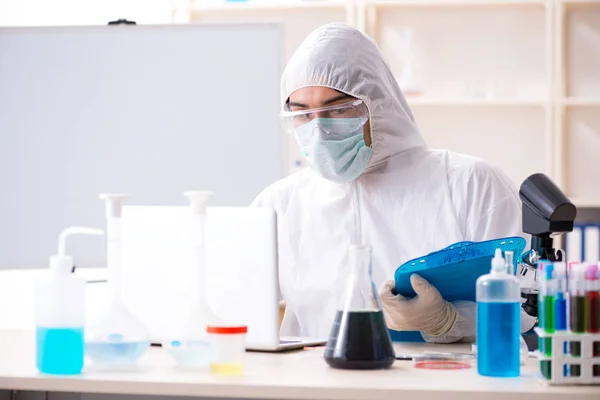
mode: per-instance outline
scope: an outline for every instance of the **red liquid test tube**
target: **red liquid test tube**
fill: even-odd
[[[600,330],[600,322],[599,297],[600,285],[598,265],[594,264],[588,264],[586,272],[586,295],[585,299],[586,327],[586,332],[591,333],[598,333]],[[593,342],[593,356],[596,357],[600,356],[600,343]],[[593,365],[593,376],[600,376],[600,367],[597,365]]]
[[[571,332],[575,334],[580,334],[585,333],[586,329],[586,314],[585,310],[586,298],[586,289],[587,281],[585,280],[587,269],[584,264],[572,264],[569,276],[569,323]],[[581,357],[581,352],[582,348],[580,340],[572,340],[569,345],[569,353],[574,358],[573,363],[570,367],[569,371],[569,375],[573,377],[581,377],[581,364],[575,359]]]

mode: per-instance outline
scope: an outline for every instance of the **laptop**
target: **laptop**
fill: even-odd
[[[232,207],[208,207],[206,231],[206,295],[209,304],[217,316],[227,324],[243,324],[248,326],[246,341],[247,350],[276,352],[326,344],[326,338],[311,338],[279,337],[279,290],[277,240],[277,217],[275,211],[267,208]],[[149,328],[152,344],[159,344],[166,339],[171,338],[175,327],[180,325],[186,318],[192,305],[193,280],[197,280],[197,269],[193,263],[188,240],[189,208],[184,206],[125,206],[122,213],[121,272],[122,297],[126,307]]]

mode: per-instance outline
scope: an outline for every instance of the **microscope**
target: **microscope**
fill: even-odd
[[[523,255],[519,263],[522,269],[520,274],[524,275],[530,272],[536,274],[538,260],[547,260],[551,262],[565,261],[564,251],[553,248],[553,238],[572,231],[574,222],[577,212],[576,208],[561,190],[544,174],[538,173],[528,177],[521,185],[519,195],[522,202],[522,231],[531,235],[531,249]],[[521,295],[526,300],[522,305],[523,310],[529,315],[538,318],[538,292],[536,278],[531,288],[523,290]]]

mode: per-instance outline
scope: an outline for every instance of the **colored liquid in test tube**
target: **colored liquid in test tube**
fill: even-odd
[[[556,282],[554,279],[554,267],[552,263],[546,262],[541,262],[539,267],[541,280],[540,281],[540,289],[538,299],[538,303],[539,326],[547,333],[555,333],[555,306]],[[539,351],[547,356],[552,356],[552,338],[548,337],[539,339]],[[550,360],[545,360],[540,362],[541,373],[547,380],[551,379],[551,366],[552,364]]]
[[[544,315],[543,311],[544,307],[544,297],[543,293],[544,293],[543,287],[544,283],[543,284],[544,277],[543,273],[544,265],[549,262],[546,260],[540,260],[538,267],[538,274],[540,277],[538,285],[539,285],[538,302],[538,324],[539,328],[544,329],[545,324],[544,323]],[[544,342],[543,338],[539,338],[538,343],[539,352],[544,353]]]
[[[563,262],[556,262],[554,265],[555,289],[556,289],[555,294],[554,308],[555,316],[554,320],[555,324],[555,331],[566,331],[568,327],[567,314],[567,283],[566,264]],[[563,376],[569,376],[569,369],[567,365],[564,365]],[[563,350],[563,354],[568,354],[568,345],[565,341]]]
[[[563,262],[558,262],[554,264],[555,288],[555,300],[554,304],[555,318],[555,331],[566,331],[568,326],[567,319],[567,287],[566,264]]]
[[[570,295],[569,300],[570,304],[569,308],[570,324],[570,329],[572,333],[584,333],[586,328],[585,314],[586,294],[585,288],[586,284],[585,276],[587,269],[585,265],[579,264],[570,264],[570,270],[569,289]],[[571,357],[581,357],[581,341],[572,341],[569,347]],[[581,376],[581,366],[573,364],[570,368],[570,376],[577,377]]]
[[[600,331],[599,322],[599,298],[600,282],[599,278],[598,265],[594,264],[588,264],[586,272],[586,290],[585,303],[586,325],[586,332],[591,333],[597,333]],[[595,357],[600,356],[600,343],[594,342],[593,345],[593,356]],[[600,376],[600,367],[597,365],[593,365],[593,376]]]

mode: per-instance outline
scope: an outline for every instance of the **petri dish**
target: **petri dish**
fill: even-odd
[[[451,370],[468,369],[472,367],[472,363],[474,359],[474,355],[464,354],[442,353],[423,353],[425,354],[413,355],[413,367],[420,369],[447,370]]]

